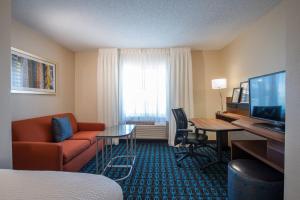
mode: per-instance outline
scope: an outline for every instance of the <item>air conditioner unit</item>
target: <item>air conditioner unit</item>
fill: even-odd
[[[146,122],[140,121],[128,121],[127,124],[135,124],[136,126],[136,138],[139,139],[162,139],[167,140],[168,138],[168,122],[154,122],[144,121]]]

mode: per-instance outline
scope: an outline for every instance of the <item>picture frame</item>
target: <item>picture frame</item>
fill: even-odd
[[[240,83],[241,93],[240,103],[247,104],[249,104],[249,82],[247,81],[243,82]]]
[[[49,60],[26,52],[12,47],[11,50],[11,93],[35,94],[39,94],[56,95],[56,64]]]
[[[232,99],[232,103],[239,103],[240,102],[241,92],[241,88],[234,88],[233,90]]]

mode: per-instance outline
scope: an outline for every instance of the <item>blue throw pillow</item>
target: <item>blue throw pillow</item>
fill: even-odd
[[[64,117],[62,118],[52,118],[52,127],[54,136],[54,140],[55,142],[59,142],[63,141],[68,138],[70,138],[73,134],[72,126],[71,125],[70,121],[68,117]]]

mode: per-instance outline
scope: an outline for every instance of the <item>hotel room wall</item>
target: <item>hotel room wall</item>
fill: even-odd
[[[211,79],[221,78],[225,77],[225,71],[222,65],[221,60],[221,56],[220,51],[200,51],[192,50],[193,73],[194,105],[194,109],[195,117],[215,118],[215,113],[219,110],[221,110],[220,104],[220,100],[219,91],[211,89]],[[216,136],[215,133],[208,132],[209,140],[214,140]],[[226,92],[222,91],[223,95],[223,102],[225,105],[225,96]]]
[[[205,106],[206,110],[206,113],[205,117],[208,118],[215,118],[215,116],[216,112],[221,110],[221,105],[219,91],[217,90],[213,90],[212,87],[212,80],[218,78],[224,78],[225,76],[225,71],[223,65],[222,67],[221,59],[221,55],[219,51],[203,51],[205,68],[204,72],[205,82],[205,94],[206,102]],[[223,98],[223,104],[225,105],[226,95],[225,91],[221,90],[221,91]]]
[[[57,64],[56,73],[56,85],[57,91],[56,95],[44,95],[22,94],[11,94],[12,110],[12,116],[13,120],[33,117],[65,112],[74,112],[75,108],[74,103],[75,96],[74,87],[75,72],[74,61],[75,57],[73,52],[65,48],[54,42],[49,38],[40,33],[35,31],[15,20],[12,20],[11,46],[41,57],[51,60]]]
[[[10,39],[11,17],[11,0],[2,0],[0,4],[0,25],[1,29],[0,40],[0,78],[1,82],[0,87],[0,102],[1,100],[0,107],[0,168],[12,168],[11,135],[11,119],[10,88]]]
[[[286,34],[285,11],[283,3],[280,3],[264,16],[260,18],[260,19],[243,31],[244,32],[223,49],[221,51],[221,55],[222,65],[225,69],[225,75],[228,80],[227,96],[231,96],[233,87],[239,87],[240,82],[245,81],[250,77],[266,74],[286,69]],[[230,139],[259,139],[252,134],[250,134],[243,132],[241,133],[234,133],[230,134]]]
[[[75,113],[78,120],[83,121],[89,122],[93,122],[97,121],[97,63],[97,59],[98,55],[97,50],[92,50],[94,51],[78,52],[75,53]]]
[[[282,3],[275,7],[268,13],[246,29],[245,28],[244,32],[222,50],[222,56],[228,80],[229,89],[227,94],[231,96],[231,89],[234,87],[238,87],[241,81],[245,81],[250,77],[261,75],[285,69],[286,63],[286,49],[285,44],[286,40],[285,19],[285,11]]]
[[[206,115],[206,108],[205,103],[206,105],[205,91],[206,93],[205,86],[205,70],[204,57],[203,52],[199,50],[200,51],[192,51],[192,60],[193,80],[193,86],[194,106],[194,117],[205,117]]]
[[[300,175],[299,171],[300,167],[300,147],[299,143],[300,139],[300,128],[299,123],[300,109],[300,95],[299,91],[300,81],[300,42],[299,38],[300,34],[300,14],[299,16],[300,0],[285,0],[286,5],[287,37],[287,96],[287,117],[285,141],[285,200],[300,199]]]

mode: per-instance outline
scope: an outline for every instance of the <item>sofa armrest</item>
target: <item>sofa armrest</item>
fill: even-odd
[[[63,152],[61,144],[56,143],[44,142],[25,142],[20,141],[16,142],[13,142],[13,169],[32,170],[48,170],[63,171]]]
[[[78,126],[79,131],[101,131],[105,130],[105,124],[103,123],[84,123],[80,122],[79,121]]]

